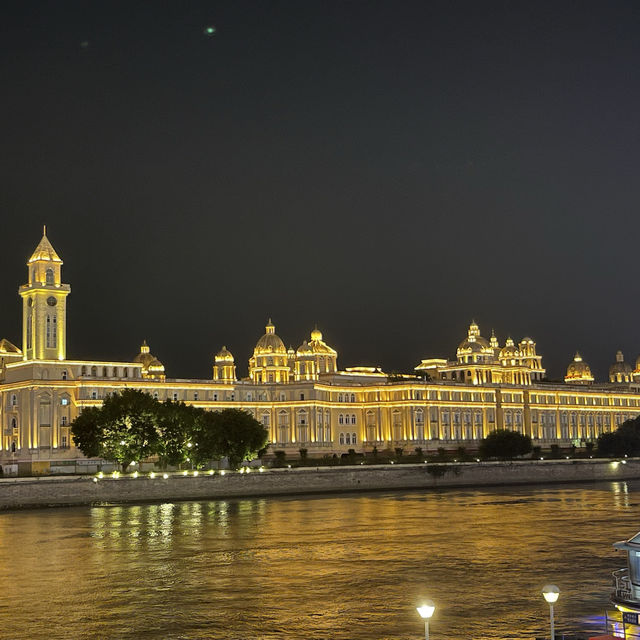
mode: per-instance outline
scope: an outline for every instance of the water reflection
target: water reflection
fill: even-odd
[[[432,623],[434,636],[455,640],[472,637],[522,639],[545,635],[546,612],[539,588],[549,581],[560,585],[563,593],[556,610],[559,629],[575,628],[576,623],[596,625],[609,591],[609,572],[624,562],[611,547],[612,541],[628,537],[640,529],[637,499],[640,483],[622,482],[597,485],[402,493],[109,506],[7,513],[0,518],[0,583],[4,597],[0,609],[3,638],[267,638],[398,639],[419,637],[421,625],[413,606],[421,597],[431,597],[439,606]]]

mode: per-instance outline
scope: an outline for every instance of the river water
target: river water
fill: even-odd
[[[610,591],[610,572],[624,564],[624,557],[611,548],[612,542],[630,537],[640,530],[640,481],[598,484],[334,495],[306,497],[65,508],[11,512],[0,515],[0,638],[16,640],[101,638],[172,639],[420,639],[424,629],[414,607],[426,596],[438,606],[431,623],[431,640],[531,639],[548,636],[548,609],[539,591],[546,582],[556,583],[562,591],[556,610],[559,628],[575,630],[597,628]]]

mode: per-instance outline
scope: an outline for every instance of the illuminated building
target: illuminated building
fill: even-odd
[[[164,366],[145,342],[136,356],[127,362],[72,360],[66,358],[66,300],[71,288],[62,282],[62,261],[45,235],[28,262],[27,284],[18,289],[23,302],[23,329],[22,350],[7,340],[0,341],[0,461],[43,462],[81,458],[71,441],[70,424],[84,407],[99,406],[107,394],[126,388],[140,388],[160,400],[180,400],[208,410],[239,408],[248,411],[268,428],[272,451],[281,449],[293,454],[306,447],[309,456],[338,455],[352,449],[363,451],[403,448],[409,454],[419,446],[425,451],[443,448],[476,447],[480,439],[496,428],[505,428],[527,433],[537,445],[585,443],[640,413],[640,358],[633,372],[618,352],[607,383],[596,384],[590,369],[578,354],[568,368],[564,383],[549,383],[534,340],[527,337],[517,342],[509,338],[501,347],[495,334],[486,340],[474,321],[457,349],[455,360],[436,358],[422,360],[412,375],[389,376],[377,367],[338,368],[338,355],[316,327],[297,349],[287,348],[270,320],[250,357],[247,378],[238,379],[233,355],[225,346],[214,356],[211,380],[167,378]]]

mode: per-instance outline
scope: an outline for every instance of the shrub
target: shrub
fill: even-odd
[[[486,458],[510,459],[524,455],[532,451],[531,437],[527,436],[515,431],[501,429],[493,431],[485,438],[481,441],[479,450],[481,457]]]
[[[424,459],[423,450],[421,447],[416,447],[415,449],[415,453],[418,460],[418,461],[422,461]]]
[[[399,460],[402,458],[403,454],[403,449],[402,447],[398,447],[396,448],[395,449],[395,455],[397,460]]]
[[[280,468],[285,466],[286,462],[286,452],[282,450],[278,450],[274,452],[275,459],[272,466]]]
[[[301,464],[305,464],[307,463],[308,453],[308,449],[306,448],[300,448],[299,451],[300,458],[300,462]]]

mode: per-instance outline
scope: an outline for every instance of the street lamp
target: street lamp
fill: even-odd
[[[560,592],[558,586],[551,584],[547,584],[549,585],[545,585],[542,591],[544,597],[550,608],[550,624],[551,640],[555,640],[554,619],[554,609],[553,604],[558,600]]]
[[[425,640],[429,640],[429,620],[432,616],[435,610],[435,605],[433,601],[429,600],[425,600],[421,606],[416,608],[419,614],[424,621],[425,625]]]

